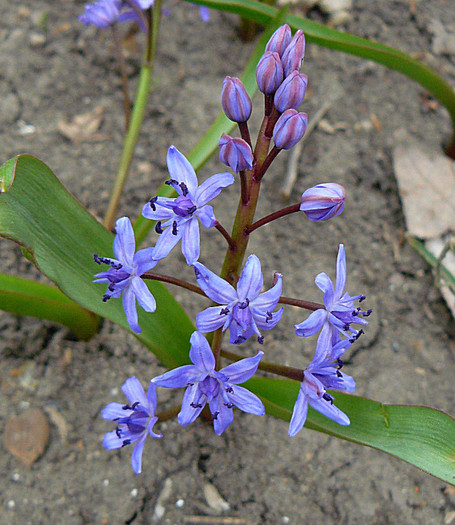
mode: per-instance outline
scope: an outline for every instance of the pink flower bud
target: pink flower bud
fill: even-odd
[[[306,190],[303,194],[301,200],[300,210],[304,212],[309,220],[314,221],[320,221],[327,220],[341,214],[343,210],[346,193],[344,187],[336,183],[323,183]]]

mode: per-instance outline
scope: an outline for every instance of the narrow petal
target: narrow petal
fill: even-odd
[[[229,343],[232,344],[237,344],[235,345],[241,344],[247,340],[255,333],[260,337],[260,333],[256,332],[253,325],[253,317],[250,318],[251,322],[245,329],[234,320],[231,321],[229,325],[230,332],[230,336]],[[227,328],[223,327],[223,331]]]
[[[332,349],[332,343],[331,345],[332,337],[332,330],[330,324],[326,323],[323,327],[317,341],[316,349],[315,354],[311,363],[312,365],[317,366],[328,358]]]
[[[288,433],[289,437],[293,437],[298,434],[303,427],[306,420],[307,415],[308,411],[308,397],[300,390],[298,395],[297,400],[294,406],[293,413],[290,422]]]
[[[122,300],[123,306],[126,316],[128,323],[132,331],[136,333],[141,333],[142,330],[138,324],[138,318],[136,306],[136,301],[134,293],[131,287],[128,287],[124,290]]]
[[[171,146],[168,151],[167,156],[167,166],[171,179],[177,180],[180,183],[184,183],[191,195],[194,195],[197,189],[198,183],[195,171],[193,167],[183,154],[178,151],[174,146]]]
[[[214,214],[213,207],[209,205],[205,205],[197,210],[196,214],[205,228],[209,229],[215,226],[217,222],[216,218]]]
[[[340,299],[343,295],[346,284],[346,261],[344,245],[340,243],[337,258],[337,264],[336,283],[335,296],[336,300]]]
[[[228,393],[228,397],[235,406],[241,410],[248,413],[256,415],[261,416],[265,414],[265,409],[263,404],[261,400],[254,394],[245,388],[237,385],[235,385],[232,392]]]
[[[203,409],[206,403],[206,396],[203,396],[200,392],[197,383],[193,385],[189,386],[186,390],[182,400],[182,407],[180,412],[178,415],[178,421],[181,426],[186,426],[194,422]]]
[[[219,195],[223,188],[227,187],[233,184],[235,179],[231,173],[226,172],[213,175],[198,187],[195,194],[195,202],[198,207],[202,207],[203,206]]]
[[[128,400],[131,405],[138,402],[145,408],[149,409],[149,404],[143,388],[139,380],[134,376],[133,376],[126,380],[122,387],[122,391]]]
[[[101,410],[101,417],[104,419],[114,421],[119,418],[121,418],[129,415],[129,412],[122,407],[126,406],[124,404],[112,402],[105,407]]]
[[[270,316],[261,312],[260,312],[253,308],[253,317],[258,328],[262,330],[269,330],[275,327],[281,319],[284,309],[280,308],[277,312],[272,312]]]
[[[348,416],[334,405],[332,401],[325,400],[324,398],[316,398],[318,399],[309,398],[309,404],[316,410],[325,416],[339,424],[347,427],[350,423]]]
[[[172,209],[159,205],[162,203],[175,200],[175,197],[174,199],[163,197],[157,197],[154,204],[155,210],[151,207],[150,201],[143,206],[142,215],[146,218],[153,220],[159,220],[161,221],[166,220],[174,216],[174,212]]]
[[[261,294],[253,301],[252,305],[253,307],[263,311],[270,311],[274,310],[282,293],[282,274],[276,274],[277,278],[277,281],[274,286],[267,291]]]
[[[247,298],[251,301],[256,299],[261,291],[263,284],[263,277],[261,269],[261,264],[259,258],[254,254],[249,256],[241,274],[237,286],[237,294],[239,299],[243,301]]]
[[[324,294],[324,303],[326,308],[330,310],[333,303],[335,299],[335,294],[333,284],[329,276],[323,272],[318,274],[315,279],[315,283],[318,287]]]
[[[160,387],[169,388],[179,388],[188,386],[188,384],[192,383],[197,379],[199,372],[194,365],[185,365],[169,371],[163,374],[152,379],[152,382],[156,385]]]
[[[327,319],[327,311],[324,309],[319,309],[310,314],[310,315],[306,320],[301,323],[294,326],[297,335],[303,337],[307,337],[313,335],[319,331],[322,327]]]
[[[197,331],[192,333],[190,340],[191,346],[189,355],[190,359],[199,370],[209,373],[213,372],[215,365],[215,359],[213,353],[207,340],[202,334]]]
[[[212,414],[213,418],[213,422],[214,430],[217,435],[221,435],[230,425],[233,421],[233,410],[225,404],[223,397],[220,395],[213,399],[210,403],[210,410]]]
[[[185,257],[186,261],[188,265],[192,265],[198,260],[200,253],[200,242],[199,225],[196,217],[194,217],[184,223],[181,227],[182,245],[182,252]]]
[[[162,434],[158,433],[158,434],[153,431],[153,427],[158,420],[158,417],[154,417],[152,418],[151,418],[147,426],[147,431],[150,436],[154,438],[161,438],[162,436]]]
[[[220,314],[222,307],[218,306],[210,307],[203,311],[197,314],[196,319],[196,324],[198,331],[204,333],[208,333],[213,331],[221,327],[224,323],[226,319],[226,315]]]
[[[141,466],[143,449],[147,434],[144,432],[137,440],[133,449],[131,459],[131,463],[133,470],[136,474],[140,474],[142,470]]]
[[[154,312],[156,309],[156,303],[155,299],[151,293],[149,289],[145,283],[141,278],[136,276],[132,278],[131,283],[131,287],[134,294],[140,306],[147,312]]]
[[[129,217],[121,217],[116,222],[116,236],[115,236],[113,248],[115,256],[121,263],[132,267],[135,250],[135,240],[134,233]]]
[[[252,377],[256,371],[258,366],[261,359],[264,354],[262,351],[259,351],[257,355],[253,357],[247,358],[241,360],[231,364],[219,371],[227,377],[229,382],[234,384],[238,384],[242,383],[246,381]]]
[[[151,381],[150,380],[147,394],[147,398],[149,405],[149,409],[150,415],[154,415],[156,410],[157,403],[156,388],[156,384]]]
[[[119,438],[117,435],[115,430],[109,432],[104,435],[102,444],[105,449],[110,450],[120,448],[123,446],[123,439]]]
[[[168,226],[159,237],[154,249],[154,259],[159,260],[165,258],[181,239],[181,229],[177,227],[177,236],[172,233],[173,228],[170,226]]]
[[[202,264],[197,262],[193,265],[195,270],[198,285],[211,300],[222,305],[226,305],[237,300],[237,293],[233,287],[223,279],[212,272]]]
[[[142,249],[136,252],[133,263],[134,265],[135,275],[139,276],[155,267],[158,261],[154,257],[154,247]]]

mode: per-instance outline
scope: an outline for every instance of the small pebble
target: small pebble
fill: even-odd
[[[138,490],[139,489],[135,488],[131,490],[130,495],[133,499],[134,498],[138,495]]]
[[[185,503],[184,499],[178,499],[175,504],[175,505],[177,508],[181,508],[183,507]]]
[[[7,505],[8,509],[12,509],[14,508],[16,504],[14,500],[9,500],[7,503]]]

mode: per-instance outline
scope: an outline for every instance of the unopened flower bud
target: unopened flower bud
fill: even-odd
[[[343,210],[346,193],[344,187],[336,183],[323,183],[306,190],[303,194],[301,200],[300,210],[304,212],[309,220],[314,221],[320,221],[327,220],[341,214]]]
[[[221,103],[226,116],[231,120],[238,123],[246,122],[250,117],[252,109],[252,102],[243,84],[239,78],[227,76],[223,83],[221,95]]]
[[[305,95],[308,79],[306,75],[301,74],[297,71],[293,71],[290,75],[286,77],[276,92],[274,98],[274,104],[277,110],[282,113],[288,109],[297,109],[303,101]]]
[[[288,76],[291,72],[295,70],[299,70],[304,57],[305,49],[305,37],[302,30],[298,30],[290,43],[287,47],[282,56],[282,62],[284,70],[285,76]]]
[[[236,173],[247,169],[251,169],[253,164],[253,154],[251,148],[247,142],[240,138],[235,138],[223,133],[219,141],[219,146],[220,150],[219,157],[221,161],[232,169]]]
[[[259,61],[256,70],[257,83],[260,91],[265,94],[270,95],[274,93],[282,83],[284,77],[282,64],[278,53],[269,51],[264,54]]]
[[[265,51],[277,52],[281,58],[285,50],[291,41],[292,36],[290,27],[286,23],[275,31],[269,40],[265,48]]]
[[[298,112],[294,109],[289,109],[282,114],[274,126],[273,134],[273,138],[275,145],[278,149],[284,149],[286,150],[291,148],[300,141],[306,131],[308,120],[307,114]]]

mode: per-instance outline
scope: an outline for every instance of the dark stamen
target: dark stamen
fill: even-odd
[[[103,296],[102,301],[105,302],[107,302],[111,297],[110,295],[106,294],[104,295]]]
[[[156,206],[155,204],[158,198],[157,196],[156,196],[151,199],[150,200],[149,204],[153,211],[156,211]]]
[[[366,298],[366,296],[362,295],[361,295],[358,300],[360,302],[364,301]]]
[[[225,406],[230,409],[233,408],[234,404],[232,403],[224,403]]]
[[[141,402],[137,401],[136,402],[135,401],[131,407],[132,410],[135,410],[136,408],[140,403]]]
[[[178,181],[174,179],[169,179],[171,180],[165,181],[166,186],[167,185],[178,185]]]
[[[216,412],[212,414],[212,418],[213,420],[217,420],[218,419],[219,411],[216,411]]]
[[[238,304],[239,309],[246,309],[249,305],[249,300],[247,297],[244,302]]]
[[[131,444],[131,440],[127,439],[125,440],[124,440],[122,444],[122,448],[130,444]]]
[[[261,344],[262,345],[264,341],[264,336],[258,336],[258,340],[259,344]]]
[[[246,338],[242,336],[239,336],[234,342],[234,344],[239,344],[246,340]]]
[[[338,370],[340,370],[343,366],[344,363],[343,362],[340,358],[337,358]]]
[[[115,432],[118,438],[120,439],[121,437],[121,430],[118,426],[115,430]]]
[[[220,310],[220,315],[228,315],[230,310],[228,309],[230,308],[225,307]]]
[[[178,234],[177,223],[176,221],[173,221],[172,228],[172,234],[176,236]]]
[[[324,400],[329,401],[333,406],[333,400],[331,396],[329,394],[325,393],[324,392],[323,396],[322,396]]]
[[[179,182],[179,185],[182,191],[183,196],[187,196],[188,192],[188,189],[185,183],[181,182],[180,184]]]
[[[190,405],[191,407],[196,409],[198,408],[202,408],[202,406],[203,405],[199,404],[192,402]]]
[[[271,319],[272,321],[273,316],[271,312],[267,311],[266,312],[266,318],[265,322],[268,323]]]
[[[336,370],[336,373],[337,377],[341,378],[342,377],[343,377],[341,372],[338,370]]]

